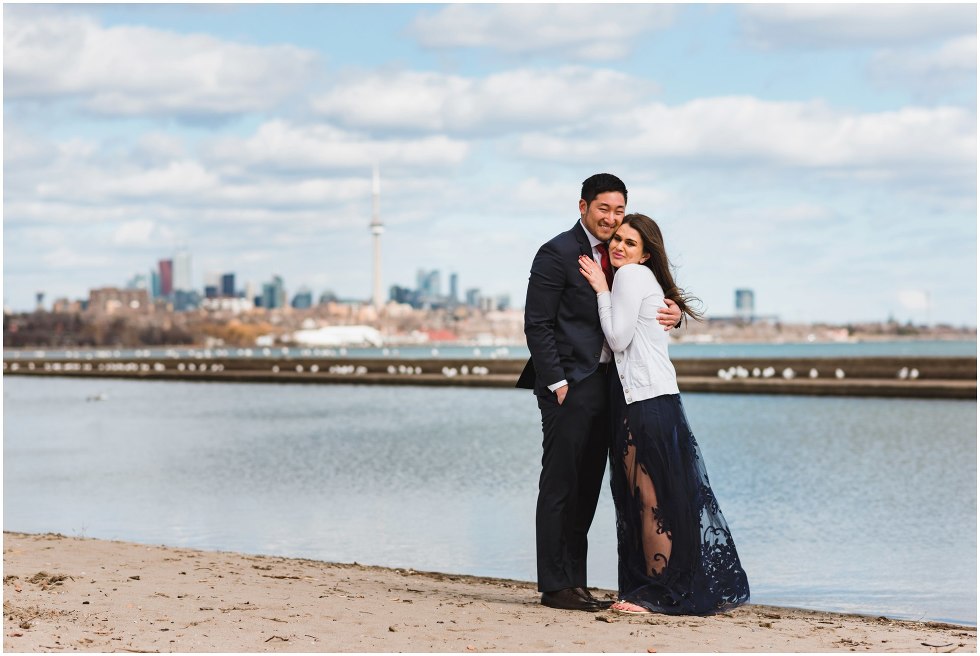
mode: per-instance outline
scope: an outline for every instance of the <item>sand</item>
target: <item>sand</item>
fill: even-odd
[[[617,652],[766,651],[789,652],[977,652],[976,628],[747,604],[732,613],[709,617],[626,617],[613,614],[560,611],[541,607],[533,583],[286,558],[202,551],[55,535],[3,533],[4,651],[185,652]],[[593,594],[612,597],[613,591],[599,590]]]

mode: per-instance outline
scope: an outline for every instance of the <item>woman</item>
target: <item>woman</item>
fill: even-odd
[[[734,608],[749,600],[749,587],[729,530],[709,484],[700,450],[686,419],[677,386],[675,371],[667,355],[668,335],[655,321],[665,296],[677,303],[683,313],[699,321],[701,314],[690,307],[696,300],[675,286],[660,230],[653,220],[641,214],[627,215],[609,243],[610,264],[617,269],[611,293],[601,267],[591,257],[580,257],[580,270],[597,293],[601,326],[614,355],[618,375],[609,377],[613,382],[611,410],[615,424],[611,460],[611,483],[617,518],[620,600],[611,609],[624,613],[712,614]]]

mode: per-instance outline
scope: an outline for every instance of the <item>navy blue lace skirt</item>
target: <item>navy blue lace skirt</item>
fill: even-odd
[[[748,601],[750,595],[748,581],[739,559],[731,533],[711,488],[699,447],[689,426],[679,395],[666,395],[626,405],[617,376],[609,376],[612,381],[612,415],[616,423],[610,455],[612,492],[616,510],[619,564],[619,590],[621,599],[661,613],[705,615],[730,610]]]

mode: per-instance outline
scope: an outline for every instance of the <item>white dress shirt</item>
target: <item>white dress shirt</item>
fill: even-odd
[[[597,246],[605,242],[597,238],[582,224],[583,229],[585,229],[586,234],[592,248],[592,256],[596,263],[602,266],[602,262],[601,253],[597,250]],[[612,352],[607,342],[604,341],[599,363],[609,363],[612,359]]]
[[[664,307],[664,294],[651,269],[641,264],[627,264],[617,270],[612,291],[598,294],[599,317],[605,337],[614,354],[616,366],[627,404],[662,395],[679,393],[675,370],[668,356],[669,335],[657,321],[658,308]]]

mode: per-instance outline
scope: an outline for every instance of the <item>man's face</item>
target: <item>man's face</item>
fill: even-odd
[[[592,235],[605,242],[609,240],[620,225],[625,214],[626,200],[621,192],[605,192],[597,195],[593,202],[586,204],[585,199],[580,199],[579,207],[583,224]]]

